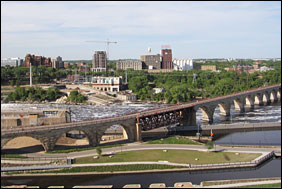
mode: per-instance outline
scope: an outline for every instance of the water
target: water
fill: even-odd
[[[281,177],[281,158],[278,159],[270,160],[264,163],[260,166],[255,168],[225,169],[221,170],[203,171],[196,171],[174,172],[160,173],[140,174],[136,174],[108,175],[93,175],[61,176],[40,176],[35,178],[29,176],[25,177],[21,177],[1,178],[1,186],[6,185],[11,185],[15,184],[20,185],[28,185],[39,186],[45,188],[51,185],[55,185],[59,186],[63,185],[67,188],[70,188],[76,185],[113,185],[114,188],[121,188],[127,184],[141,184],[141,188],[148,188],[150,184],[155,183],[165,183],[167,187],[172,187],[177,182],[191,182],[194,184],[200,184],[201,181],[220,180],[239,179],[256,178],[260,178]]]
[[[221,138],[215,139],[214,143],[216,144],[227,145],[262,145],[267,146],[265,145],[277,146],[281,145],[281,130],[272,130],[268,131],[259,131],[241,132],[231,133],[221,136]]]
[[[256,178],[281,177],[281,159],[276,159],[267,162],[256,168],[232,169],[209,171],[199,171],[193,172],[189,171],[181,172],[157,173],[141,174],[106,175],[64,176],[35,177],[23,177],[1,178],[1,186],[6,185],[20,184],[40,186],[41,187],[46,187],[50,185],[63,185],[68,188],[69,188],[75,185],[112,185],[116,188],[120,188],[127,184],[141,184],[142,187],[147,187],[153,183],[166,183],[167,187],[172,187],[177,182],[191,182],[194,184],[200,184],[201,181],[237,179]],[[94,119],[104,117],[109,117],[126,113],[141,111],[147,109],[154,108],[161,105],[153,104],[131,104],[104,106],[78,105],[51,105],[19,104],[1,104],[1,110],[12,108],[70,108],[72,112],[72,121],[78,121]],[[217,108],[214,115],[214,124],[222,123],[229,124],[241,124],[247,122],[251,123],[268,122],[281,122],[281,102],[280,102],[266,106],[256,107],[253,111],[242,114],[235,111],[233,106],[231,109],[231,119],[227,120],[219,115],[219,109]],[[217,144],[252,144],[281,145],[281,130],[277,131],[263,131],[250,132],[240,132],[228,134],[219,138],[214,142]],[[201,115],[202,117],[201,111],[197,111],[197,122],[201,124]]]

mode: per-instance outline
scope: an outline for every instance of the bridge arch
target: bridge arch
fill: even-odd
[[[270,93],[267,91],[266,90],[263,94],[263,103],[267,105],[271,103],[270,98]]]
[[[256,94],[255,95],[255,103],[254,101],[255,105],[263,106],[264,105],[263,102],[263,94],[262,93],[258,93]]]
[[[202,113],[202,120],[204,121],[208,121],[209,124],[212,124],[213,122],[213,118],[216,106],[201,106],[196,110],[198,111],[200,109]]]
[[[247,108],[254,109],[255,96],[251,95],[248,95],[245,100],[246,104],[245,105]]]
[[[4,147],[8,145],[12,147],[11,148],[19,150],[25,148],[41,145],[42,146],[40,150],[40,148],[37,148],[38,151],[43,151],[45,149],[44,145],[40,139],[35,136],[31,136],[27,135],[25,136],[20,136],[5,138],[1,139],[1,149],[6,148]]]
[[[245,108],[246,100],[245,98],[236,98],[232,101],[234,102],[235,110],[241,111],[239,112],[241,113],[245,112]]]
[[[81,146],[90,145],[90,139],[89,141],[90,135],[89,137],[90,133],[89,134],[87,130],[81,128],[72,128],[65,130],[60,132],[60,133],[56,139],[54,140],[55,146],[54,144],[54,148],[58,145],[67,145],[71,147],[77,147]],[[77,144],[78,139],[79,140],[82,142],[83,138],[87,138],[86,139],[88,143],[86,144]],[[68,138],[72,138],[73,140],[72,140]],[[73,141],[74,139],[76,141]],[[54,149],[49,149],[52,150]]]

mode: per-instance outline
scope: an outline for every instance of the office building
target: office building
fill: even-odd
[[[16,67],[19,66],[23,63],[23,59],[21,59],[18,57],[16,58],[10,58],[2,59],[1,62],[1,66],[7,66],[5,65],[14,66]]]
[[[140,59],[141,59],[141,60],[144,64],[144,68],[147,69],[161,69],[161,58],[160,54],[156,54],[158,55],[142,55]]]
[[[52,67],[56,69],[63,68],[64,68],[64,62],[62,61],[62,57],[58,56],[56,59],[52,59]]]
[[[92,68],[94,72],[108,71],[107,70],[107,56],[105,51],[95,51],[95,55],[94,53],[93,58],[92,65],[93,63],[93,68]]]
[[[143,65],[142,61],[138,60],[126,60],[122,61],[117,61],[116,65],[116,69],[119,70],[125,70],[129,69],[138,70],[142,70],[143,66],[141,65]]]

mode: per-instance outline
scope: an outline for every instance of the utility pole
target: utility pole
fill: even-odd
[[[196,81],[197,74],[195,73],[193,73],[193,83],[197,82]]]
[[[32,65],[30,61],[30,87],[32,87]]]

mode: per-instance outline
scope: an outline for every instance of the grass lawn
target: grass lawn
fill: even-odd
[[[178,150],[168,150],[167,152],[163,152],[163,150],[144,150],[142,151],[136,151],[120,152],[116,154],[111,158],[107,156],[103,156],[98,159],[93,159],[93,156],[89,157],[77,158],[75,162],[76,164],[91,163],[97,163],[120,162],[136,162],[141,161],[139,162],[146,161],[167,161],[175,163],[203,164],[225,163],[236,162],[240,162],[251,161],[262,154],[256,153],[257,154],[252,153],[246,154],[248,153],[240,153],[238,156],[234,153],[228,152],[202,152],[198,151]],[[196,158],[200,159],[197,161],[194,159]]]
[[[15,154],[4,154],[0,156],[2,157],[0,158],[28,158],[26,157],[21,155]]]
[[[188,144],[197,145],[201,145],[200,143],[193,141],[187,138],[181,137],[169,137],[167,138],[161,139],[150,141],[146,144]]]
[[[256,185],[245,186],[239,187],[235,187],[238,188],[281,188],[281,183],[276,183],[278,184],[270,184]]]
[[[91,147],[81,148],[77,148],[73,147],[75,148],[62,150],[57,150],[45,152],[46,153],[66,153],[77,152],[90,150],[94,150],[97,148],[95,147]],[[109,148],[121,146],[121,144],[113,144],[115,145],[111,145],[99,146],[102,148]]]

